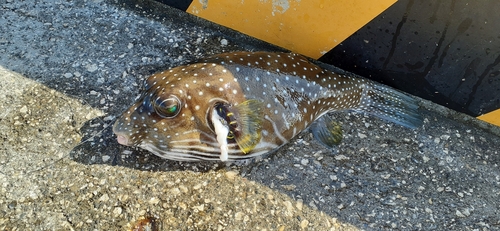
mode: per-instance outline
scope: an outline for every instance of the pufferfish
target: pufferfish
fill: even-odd
[[[339,74],[323,69],[307,60],[303,55],[291,53],[253,52],[235,52],[215,55],[190,64],[176,67],[149,76],[144,84],[144,91],[138,101],[118,118],[113,127],[118,143],[129,146],[138,146],[166,159],[181,161],[193,161],[210,160],[233,161],[249,159],[274,151],[288,142],[303,130],[311,128],[315,138],[328,147],[332,147],[340,142],[342,135],[341,126],[326,113],[334,111],[349,110],[364,112],[410,128],[418,127],[422,122],[415,99],[387,86],[357,76]]]

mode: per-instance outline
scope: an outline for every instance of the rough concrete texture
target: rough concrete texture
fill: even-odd
[[[115,118],[131,104],[139,93],[142,80],[149,74],[211,54],[239,50],[277,50],[275,48],[177,11],[146,1],[119,3],[108,1],[20,1],[2,0],[0,8],[0,230],[123,230],[131,227],[143,218],[150,218],[163,230],[489,230],[500,229],[500,156],[499,129],[425,101],[420,101],[425,122],[421,128],[411,130],[360,114],[344,112],[335,113],[337,119],[343,124],[345,139],[335,150],[327,150],[305,132],[275,153],[262,160],[243,166],[227,166],[223,164],[191,164],[162,160],[144,151],[117,145],[110,128]]]

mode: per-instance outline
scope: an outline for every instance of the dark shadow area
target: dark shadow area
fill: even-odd
[[[146,171],[183,171],[187,170],[200,172],[204,172],[216,170],[232,166],[224,163],[210,162],[180,162],[163,159],[145,150],[135,147],[129,147],[121,145],[116,142],[116,137],[112,131],[112,124],[105,122],[101,116],[86,122],[80,130],[82,137],[82,141],[71,151],[69,155],[72,160],[85,164],[101,164],[113,166],[121,166]]]
[[[494,0],[472,2],[451,0],[428,3],[423,1],[403,0],[397,2],[322,57],[321,61],[333,64],[343,69],[375,80],[450,108],[473,116],[477,116],[494,110],[500,107],[500,82],[498,77],[500,73],[500,37],[498,33],[500,26],[497,22],[500,18],[495,9],[500,8],[499,2]]]

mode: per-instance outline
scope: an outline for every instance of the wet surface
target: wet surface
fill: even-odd
[[[487,230],[500,228],[500,179],[499,162],[500,138],[498,129],[469,117],[425,101],[420,101],[425,120],[422,127],[412,130],[364,115],[341,112],[333,114],[344,128],[344,140],[335,150],[326,149],[305,132],[275,153],[241,167],[219,163],[183,163],[161,159],[145,151],[119,145],[112,134],[111,127],[116,117],[133,103],[140,90],[141,81],[151,73],[215,53],[239,50],[273,50],[273,47],[217,27],[178,11],[143,2],[123,5],[105,1],[92,1],[82,5],[78,3],[43,1],[36,4],[10,1],[0,7],[0,137],[0,229],[45,230],[121,230],[132,227],[148,217],[165,230],[307,230],[453,229],[460,230]]]

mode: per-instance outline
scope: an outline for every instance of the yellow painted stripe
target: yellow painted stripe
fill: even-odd
[[[500,109],[497,109],[497,110],[490,112],[486,114],[482,115],[476,118],[478,118],[479,119],[495,125],[500,126]]]
[[[390,6],[397,0],[379,0],[375,1],[357,0],[194,0],[186,12],[190,13],[276,45],[317,59],[337,45]]]

